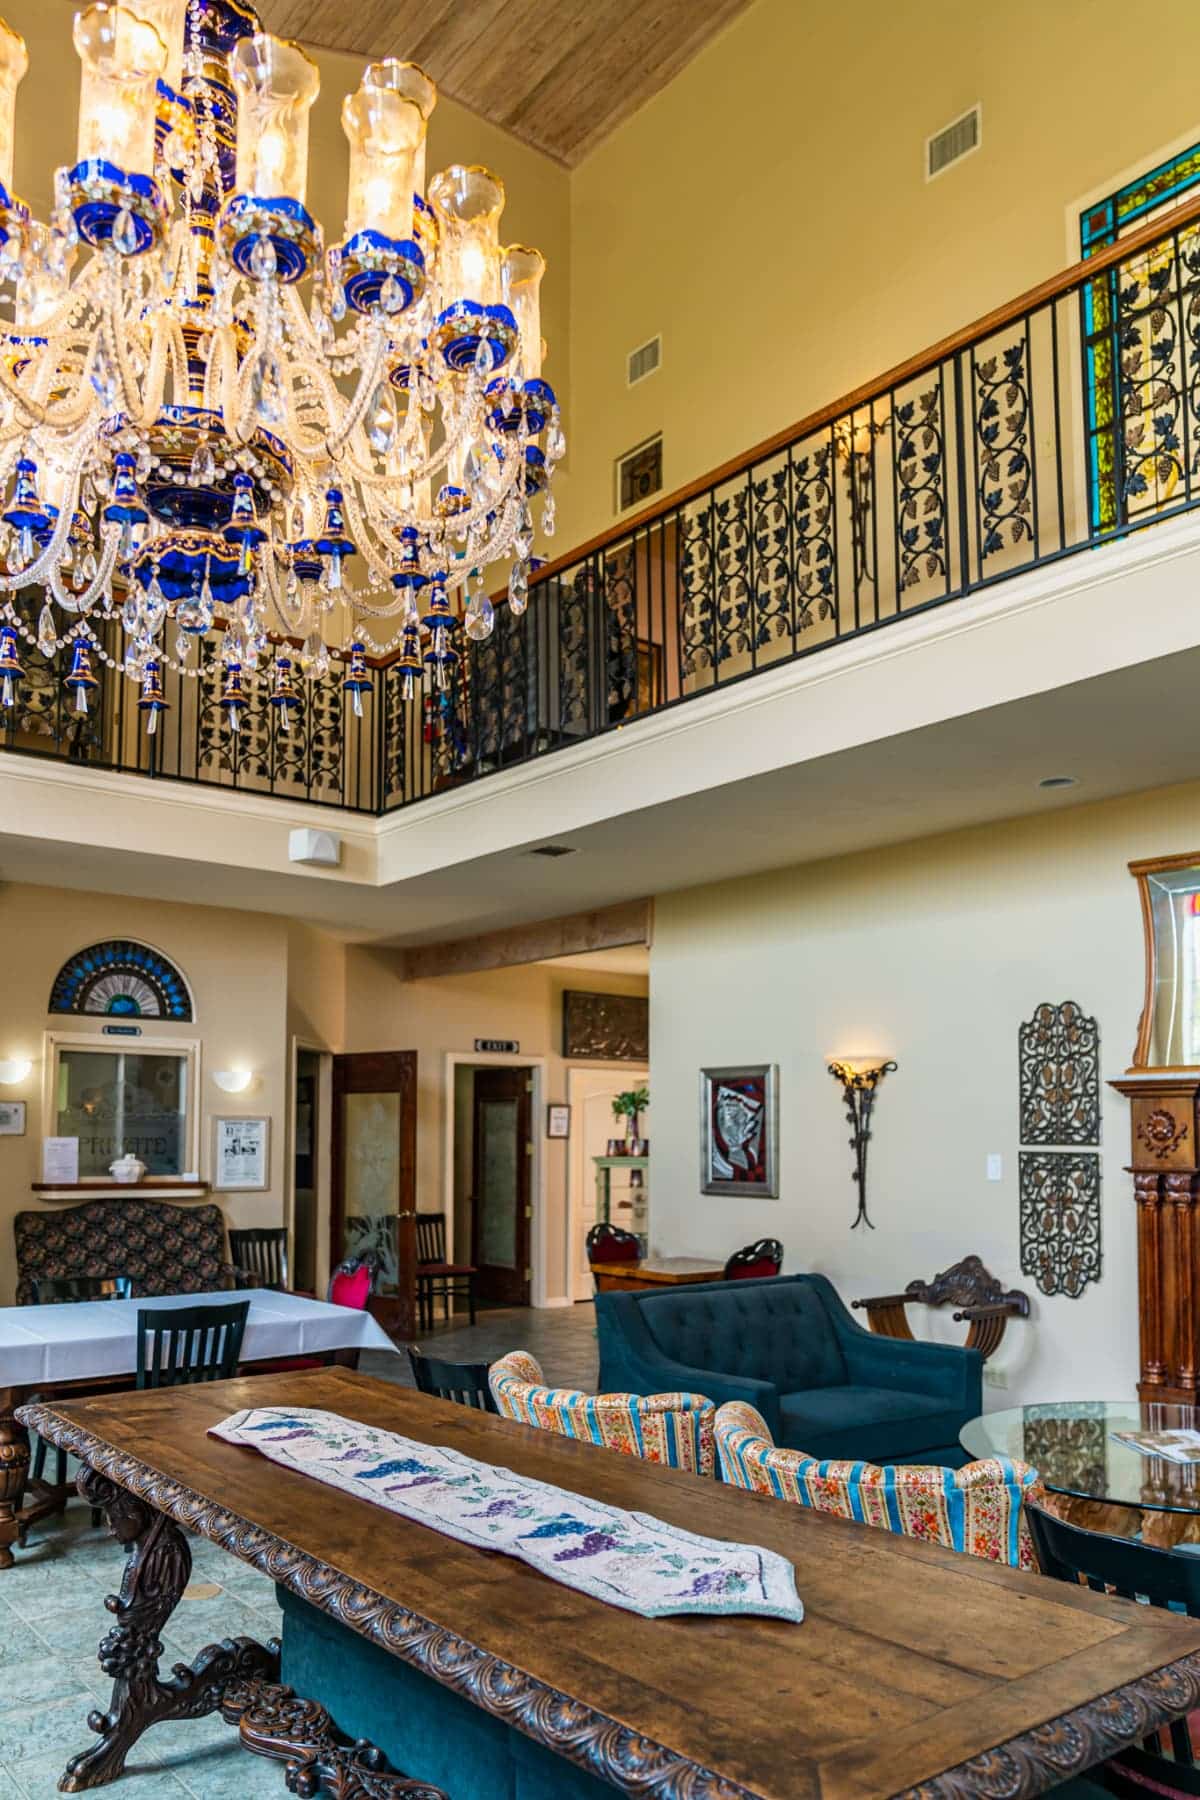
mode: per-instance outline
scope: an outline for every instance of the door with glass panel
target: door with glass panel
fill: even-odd
[[[523,1068],[480,1068],[475,1073],[472,1203],[472,1262],[477,1269],[476,1298],[514,1306],[528,1305],[531,1275],[531,1093],[531,1071]]]
[[[331,1266],[371,1250],[378,1258],[380,1271],[372,1310],[388,1330],[407,1336],[415,1335],[415,1253],[416,1051],[399,1051],[338,1056],[333,1059],[333,1109],[331,1223]]]

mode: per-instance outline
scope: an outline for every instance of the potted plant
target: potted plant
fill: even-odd
[[[616,1119],[625,1121],[624,1154],[632,1156],[644,1155],[648,1147],[646,1141],[641,1139],[639,1115],[642,1110],[649,1106],[650,1096],[648,1087],[644,1085],[616,1094],[612,1102],[612,1111]]]

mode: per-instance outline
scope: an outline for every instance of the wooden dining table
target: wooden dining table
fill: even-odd
[[[590,1265],[597,1291],[630,1291],[648,1287],[697,1283],[721,1280],[724,1274],[724,1264],[698,1257],[675,1256],[671,1257],[649,1257],[636,1262],[594,1262]]]
[[[13,1547],[35,1523],[63,1507],[62,1491],[46,1487],[33,1496],[28,1495],[29,1437],[14,1415],[17,1407],[32,1395],[48,1397],[107,1387],[132,1387],[137,1367],[137,1315],[140,1307],[170,1308],[250,1302],[241,1352],[243,1364],[305,1356],[356,1361],[363,1347],[395,1352],[395,1346],[369,1313],[286,1292],[262,1288],[0,1308],[0,1572],[14,1566]]]
[[[354,1706],[345,1666],[368,1655],[408,1694],[342,1726],[354,1738],[392,1733],[407,1774],[450,1792],[469,1729],[406,1733],[423,1692],[562,1760],[564,1781],[536,1791],[576,1793],[581,1770],[598,1789],[666,1800],[955,1800],[982,1793],[1024,1796],[1045,1791],[1200,1704],[1200,1623],[638,1460],[338,1369],[23,1408],[24,1423],[82,1459],[84,1497],[105,1507],[130,1556],[101,1661],[115,1679],[111,1710],[90,1720],[99,1741],[73,1762],[64,1785],[71,1791],[113,1780],[149,1722],[222,1710],[251,1749],[329,1769],[361,1752],[334,1748],[321,1689],[339,1681]],[[439,1444],[543,1482],[706,1535],[766,1547],[789,1559],[805,1612],[802,1623],[746,1616],[639,1618],[522,1563],[459,1541],[207,1433],[234,1412],[260,1406],[320,1409],[427,1444]],[[304,1663],[316,1691],[280,1698],[274,1648],[243,1641],[210,1647],[166,1681],[156,1674],[159,1637],[189,1575],[185,1531],[201,1534],[278,1582],[285,1602],[284,1680],[292,1611],[319,1626],[312,1638],[343,1647]],[[471,1786],[473,1800],[509,1793],[498,1767],[495,1785]],[[381,1775],[371,1795],[407,1792]]]

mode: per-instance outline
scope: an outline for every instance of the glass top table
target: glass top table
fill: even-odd
[[[1177,1463],[1161,1455],[1147,1454],[1114,1440],[1113,1432],[1146,1434],[1200,1428],[1200,1408],[1125,1400],[1036,1404],[984,1414],[966,1423],[959,1436],[963,1447],[974,1460],[999,1455],[1021,1460],[1036,1468],[1048,1490],[1081,1498],[1162,1511],[1200,1514],[1200,1447],[1193,1463]]]

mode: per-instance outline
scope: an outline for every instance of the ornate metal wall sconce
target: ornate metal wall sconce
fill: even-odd
[[[875,490],[875,441],[890,428],[891,416],[876,418],[873,406],[869,412],[844,416],[836,421],[833,430],[835,449],[844,469],[847,495],[850,503],[854,583],[857,590],[875,581],[872,549],[871,514]]]
[[[899,1068],[894,1060],[870,1064],[866,1059],[836,1060],[831,1058],[828,1062],[829,1072],[842,1083],[845,1106],[852,1131],[850,1143],[855,1155],[854,1179],[858,1189],[858,1208],[851,1230],[864,1222],[869,1229],[875,1229],[867,1213],[866,1198],[866,1175],[867,1149],[871,1135],[870,1122],[877,1088],[884,1075]]]

